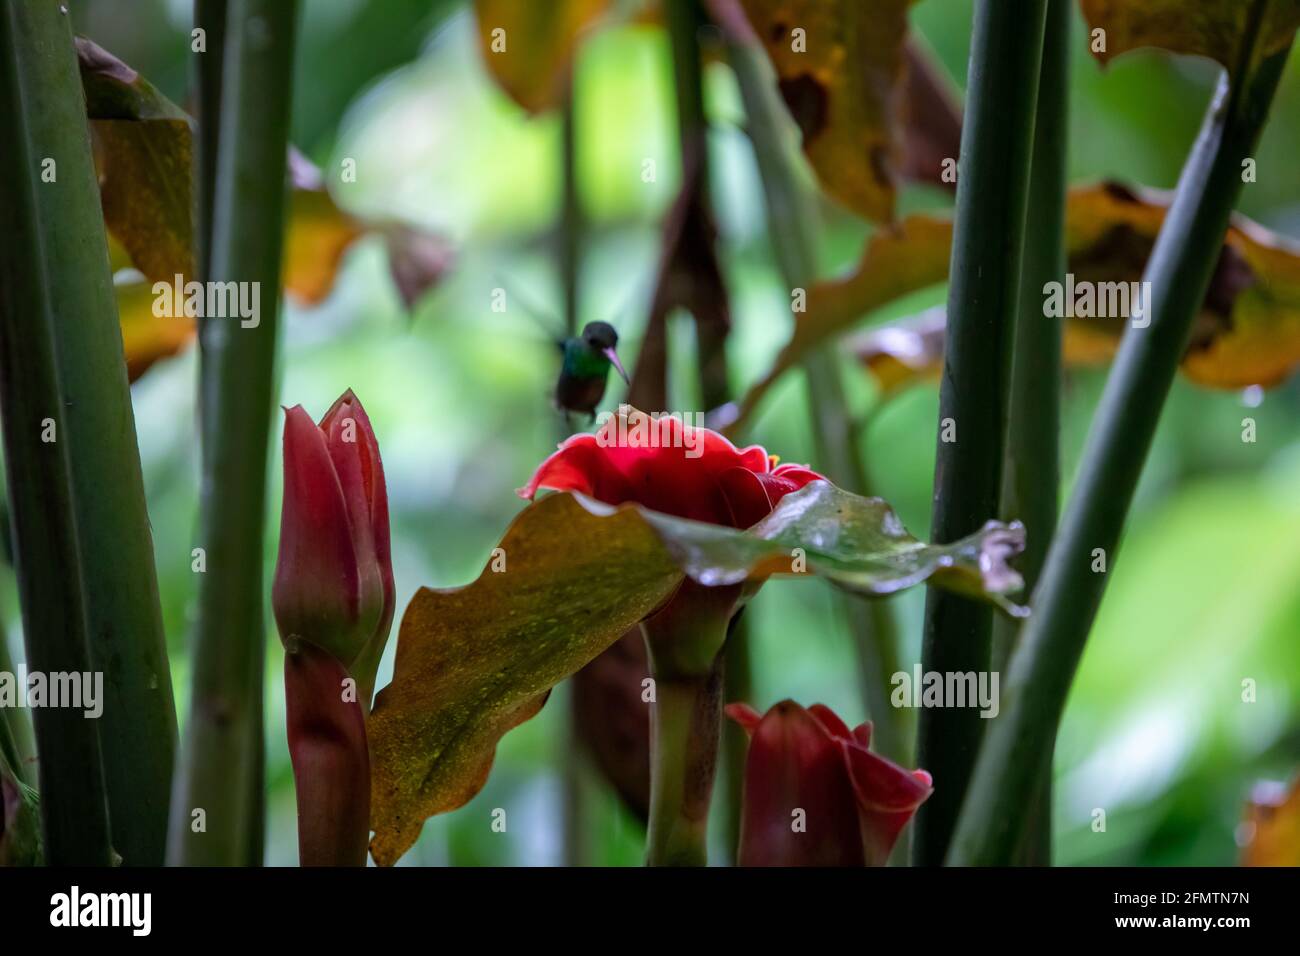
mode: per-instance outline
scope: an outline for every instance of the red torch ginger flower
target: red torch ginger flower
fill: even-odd
[[[386,486],[377,442],[366,412],[350,389],[336,401],[317,426],[301,405],[287,410],[284,431],[284,491],[279,552],[272,595],[273,608],[282,639],[308,641],[324,649],[368,687],[391,624],[395,605]]]
[[[728,705],[725,712],[751,736],[744,785],[739,864],[745,866],[884,866],[901,830],[933,791],[931,776],[923,770],[909,771],[868,750],[872,725],[865,723],[852,730],[828,708],[818,703],[807,709],[788,699],[775,705],[763,716],[743,702]]]
[[[526,486],[517,493],[530,500],[542,489],[581,493],[611,505],[634,502],[646,508],[679,517],[741,529],[748,528],[768,515],[784,496],[824,477],[801,465],[779,465],[760,445],[738,450],[727,438],[707,428],[688,426],[675,416],[654,417],[633,410],[610,418],[596,434],[574,434],[540,465]]]

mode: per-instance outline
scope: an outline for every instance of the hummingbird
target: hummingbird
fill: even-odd
[[[603,399],[611,365],[630,386],[630,379],[617,354],[618,333],[608,321],[593,321],[586,324],[576,336],[556,333],[563,325],[555,315],[532,304],[524,304],[524,310],[561,352],[561,365],[554,391],[554,400],[557,408],[568,420],[573,413],[585,414],[594,422],[597,407]],[[518,295],[514,295],[516,301],[525,302]],[[504,281],[498,280],[501,288],[505,288]]]
[[[596,409],[604,395],[611,365],[630,386],[630,378],[623,367],[616,350],[618,337],[613,325],[603,321],[593,321],[586,324],[579,335],[567,337],[556,341],[562,353],[561,367],[555,389],[555,402],[563,413],[584,413],[594,422]]]

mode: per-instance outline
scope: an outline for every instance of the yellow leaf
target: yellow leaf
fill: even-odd
[[[294,188],[289,199],[290,204],[282,263],[282,281],[286,292],[304,305],[314,305],[324,300],[331,291],[346,249],[366,231],[360,223],[340,210],[327,190],[323,188],[317,189]]]
[[[830,0],[742,0],[743,6],[776,71],[781,93],[802,134],[804,152],[827,193],[851,210],[873,221],[891,221],[902,157],[900,110],[904,87],[907,10],[913,0]]]
[[[1205,56],[1220,63],[1225,69],[1234,70],[1253,4],[1246,0],[1082,0],[1081,9],[1091,31],[1104,30],[1104,47],[1093,39],[1089,47],[1103,64],[1116,56],[1138,47],[1159,47],[1173,52]],[[1300,25],[1300,0],[1274,0],[1269,6],[1262,32],[1259,55],[1266,56],[1282,50]]]
[[[116,286],[115,291],[129,380],[135,382],[154,362],[178,353],[187,347],[195,336],[195,320],[182,315],[158,317],[153,314],[153,303],[155,299],[150,281],[142,281]]]
[[[475,0],[481,50],[486,67],[498,84],[513,100],[530,113],[537,114],[556,107],[561,101],[568,83],[573,59],[583,33],[607,12],[610,0],[549,0],[543,3],[536,0]]]

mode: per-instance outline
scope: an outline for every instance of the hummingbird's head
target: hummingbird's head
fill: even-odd
[[[623,367],[616,351],[618,336],[616,331],[612,325],[603,321],[594,321],[586,324],[582,330],[581,337],[584,343],[591,349],[604,355],[618,372],[623,379],[630,384],[630,379]]]
[[[603,321],[594,321],[587,324],[582,328],[581,337],[588,346],[597,351],[616,348],[618,341],[618,335],[613,326]]]

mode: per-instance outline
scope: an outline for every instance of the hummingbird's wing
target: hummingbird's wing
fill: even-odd
[[[565,337],[563,331],[563,323],[553,311],[538,306],[525,295],[520,294],[518,290],[505,281],[503,277],[496,276],[496,285],[506,294],[506,311],[510,312],[512,302],[545,333],[547,338],[563,352]]]

